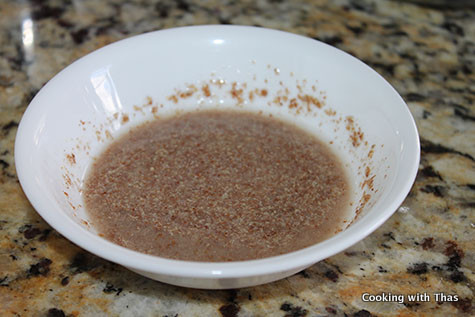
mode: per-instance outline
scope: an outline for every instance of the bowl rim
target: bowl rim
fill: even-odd
[[[228,25],[200,25],[174,28],[150,32],[124,39],[105,46],[80,58],[54,76],[37,94],[30,103],[19,124],[15,141],[15,162],[18,178],[25,194],[35,209],[47,223],[70,241],[82,248],[100,257],[127,267],[142,271],[178,277],[204,278],[211,279],[250,277],[284,272],[306,267],[346,249],[363,239],[379,227],[394,213],[404,200],[412,187],[417,173],[420,157],[420,147],[418,131],[414,120],[405,102],[393,87],[378,73],[358,59],[345,52],[321,42],[299,35],[278,30],[248,26]],[[176,32],[180,36],[190,31],[206,33],[217,30],[221,32],[249,32],[271,37],[275,35],[297,38],[304,41],[312,41],[329,47],[340,54],[344,54],[355,62],[363,64],[366,69],[376,74],[379,80],[383,81],[391,93],[396,95],[402,111],[407,120],[407,131],[412,138],[406,141],[412,147],[404,149],[404,159],[409,162],[409,168],[405,169],[405,178],[400,180],[396,174],[392,188],[387,192],[392,193],[397,185],[397,191],[389,205],[378,213],[364,215],[348,228],[327,240],[303,249],[281,255],[256,260],[225,262],[200,262],[176,260],[144,254],[115,244],[82,228],[72,220],[68,218],[70,224],[64,225],[64,219],[56,217],[49,210],[47,199],[41,196],[29,178],[24,168],[27,163],[24,157],[28,152],[25,142],[28,137],[27,132],[28,126],[36,121],[31,115],[34,108],[41,107],[41,103],[37,102],[40,96],[53,89],[56,81],[60,81],[72,68],[80,66],[91,56],[101,54],[107,50],[118,49],[129,45],[131,41],[159,35],[165,32]]]

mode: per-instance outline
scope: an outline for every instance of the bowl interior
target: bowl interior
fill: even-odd
[[[346,223],[348,228],[330,240],[337,242],[329,252],[327,244],[312,247],[312,262],[342,250],[366,236],[391,215],[407,194],[414,179],[419,157],[418,137],[413,120],[402,99],[384,79],[365,65],[347,54],[320,42],[282,32],[248,27],[204,26],[174,29],[146,34],[109,45],[77,61],[54,77],[35,97],[21,121],[16,142],[16,164],[22,187],[35,208],[55,228],[74,242],[91,251],[117,262],[134,252],[111,244],[97,235],[83,207],[81,189],[86,174],[94,158],[107,144],[132,127],[142,122],[184,111],[213,108],[243,109],[284,118],[296,123],[330,144],[346,164],[351,175],[353,207]],[[119,258],[105,250],[111,248],[123,255]]]

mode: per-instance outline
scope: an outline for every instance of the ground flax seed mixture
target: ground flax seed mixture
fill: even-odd
[[[169,258],[196,261],[232,261],[262,258],[290,252],[312,245],[332,235],[341,225],[349,203],[348,182],[341,163],[325,144],[295,126],[256,114],[227,111],[207,111],[191,113],[154,121],[136,128],[112,144],[97,160],[87,178],[84,193],[86,207],[97,230],[111,241],[137,251]]]

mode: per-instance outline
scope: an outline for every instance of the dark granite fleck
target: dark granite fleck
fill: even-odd
[[[18,228],[18,232],[20,233],[24,233],[27,230],[33,227],[32,226],[31,224],[25,224],[23,225]]]
[[[314,37],[314,39],[318,40],[327,44],[334,46],[343,42],[342,38],[338,36],[332,36],[328,37],[324,37],[320,38],[318,37]]]
[[[396,241],[394,235],[395,234],[391,231],[388,232],[383,234],[384,237],[388,237],[390,240]]]
[[[39,89],[30,89],[29,91],[24,94],[23,102],[22,102],[25,106],[29,104],[35,96],[38,93]],[[46,84],[46,80],[43,84],[43,85]]]
[[[475,184],[466,184],[467,187],[472,190],[475,190]]]
[[[358,0],[350,0],[349,3],[350,3],[350,7],[357,10],[362,11],[369,13],[373,13],[374,11],[374,5],[369,3],[366,3],[362,1]]]
[[[442,180],[442,178],[439,173],[434,170],[432,166],[427,166],[420,170],[420,174],[425,177],[436,177],[440,180]]]
[[[471,2],[472,1],[458,0],[447,1],[445,0],[434,0],[430,1],[426,0],[410,0],[414,3],[422,7],[426,7],[428,8],[440,10],[442,12],[447,12],[451,10],[462,9],[473,8],[475,4],[475,3]]]
[[[8,134],[9,131],[13,128],[14,128],[18,127],[18,123],[12,120],[10,121],[6,124],[2,126],[2,130],[4,134],[4,135]]]
[[[461,261],[464,256],[464,254],[463,250],[459,248],[456,242],[452,241],[448,241],[446,244],[446,248],[444,252],[445,255],[449,257],[447,264],[449,268],[449,270],[455,270],[459,267],[461,266]]]
[[[446,88],[451,92],[456,93],[470,93],[469,89],[458,88],[452,87],[451,87]]]
[[[86,39],[89,33],[88,29],[87,28],[83,28],[78,30],[70,33],[73,40],[76,44],[82,44]]]
[[[237,305],[233,303],[229,304],[227,304],[220,307],[219,310],[219,311],[223,317],[236,317],[239,311],[240,311],[240,307]]]
[[[407,302],[403,302],[402,304],[406,307],[411,308],[415,307],[420,306],[420,303],[414,302],[409,303]]]
[[[232,289],[227,291],[228,295],[228,296],[227,300],[232,303],[236,303],[236,300],[238,295],[238,291],[234,289]]]
[[[336,272],[332,270],[327,270],[329,271],[326,271],[324,275],[326,275],[324,276],[333,282],[337,282],[339,277],[337,273]]]
[[[382,243],[381,246],[386,249],[391,249],[391,247],[384,243]]]
[[[404,59],[413,60],[415,60],[417,57],[411,54],[406,52],[401,52],[403,53],[399,53],[399,56]],[[413,93],[408,93],[411,94]]]
[[[362,309],[364,310],[361,310],[357,312],[352,316],[356,317],[371,317],[372,315],[369,311]]]
[[[67,276],[63,278],[60,283],[61,283],[61,285],[65,286],[69,284],[69,276]]]
[[[456,76],[458,72],[458,69],[450,69],[449,71],[449,75],[454,76]]]
[[[53,230],[49,229],[44,229],[42,232],[41,236],[39,237],[39,241],[45,241],[51,232]]]
[[[2,159],[0,159],[0,165],[1,165],[3,170],[9,167],[10,164]]]
[[[407,272],[411,274],[415,274],[417,275],[424,274],[428,272],[428,267],[427,263],[423,262],[419,263],[416,263],[412,265],[413,266],[407,268]]]
[[[405,32],[401,30],[397,30],[397,31],[392,32],[387,35],[389,36],[408,36],[408,33]]]
[[[365,251],[345,251],[344,253],[345,255],[350,257],[357,256],[363,257],[367,259],[371,259],[374,255],[374,253],[369,254]]]
[[[42,5],[38,7],[37,7],[33,10],[31,14],[31,18],[34,20],[40,20],[48,18],[56,18],[62,15],[62,13],[66,10],[62,7],[52,7],[48,5]]]
[[[325,310],[329,313],[335,315],[337,312],[337,310],[331,307],[325,307]]]
[[[427,73],[420,70],[419,68],[419,64],[415,63],[413,63],[413,69],[412,74],[411,72],[413,78],[416,83],[422,83],[427,74]],[[425,46],[423,45],[422,45],[423,47]]]
[[[38,263],[31,265],[28,271],[28,276],[40,276],[38,275],[46,276],[50,270],[50,266],[52,262],[50,259],[46,258],[42,258]]]
[[[426,98],[425,96],[418,93],[413,93],[413,92],[405,95],[406,102],[407,101],[416,101],[416,102],[420,101],[424,101]]]
[[[56,22],[58,25],[66,29],[71,29],[74,25],[74,24],[67,20],[63,19],[59,18],[61,19],[57,19]]]
[[[430,249],[434,247],[434,239],[431,237],[427,238],[426,238],[422,241],[421,245],[424,250],[426,250]]]
[[[444,188],[443,186],[435,185],[427,185],[423,187],[420,190],[425,193],[431,193],[438,197],[442,197],[444,196],[443,194]]]
[[[475,208],[475,201],[473,202],[465,202],[461,204],[463,207],[471,208]]]
[[[435,265],[430,268],[434,271],[444,271],[442,270],[444,269],[439,266]]]
[[[0,278],[0,286],[8,286],[8,283],[6,283],[7,279],[8,279],[8,275],[3,276],[5,277]]]
[[[459,310],[465,313],[472,313],[473,310],[472,299],[468,298],[462,298],[464,299],[459,299],[459,301],[455,302],[451,302],[451,304]]]
[[[27,239],[32,239],[34,238],[41,233],[41,230],[37,228],[27,228],[23,233],[24,237]]]
[[[454,282],[454,283],[458,283],[466,280],[466,278],[463,272],[457,270],[457,271],[454,272],[449,276],[450,280]]]
[[[437,154],[446,153],[451,153],[463,156],[468,158],[473,161],[475,161],[475,159],[470,155],[466,153],[463,153],[439,144],[434,143],[428,140],[421,138],[421,150],[426,153],[433,153]]]
[[[374,68],[378,70],[379,69],[386,73],[387,73],[392,76],[394,76],[394,69],[396,65],[394,64],[385,64],[377,62],[364,61],[365,63]]]
[[[296,306],[290,303],[286,302],[285,303],[281,305],[280,310],[287,312],[288,313],[284,316],[287,317],[302,317],[307,315],[308,311],[299,306]]]
[[[473,73],[472,69],[468,66],[465,63],[462,67],[462,71],[465,75],[469,75]]]
[[[21,46],[19,45],[15,45],[16,47],[17,54],[14,56],[7,57],[7,59],[10,63],[10,67],[11,66],[13,70],[18,71],[22,71],[22,68],[25,62],[24,57],[23,51]]]
[[[94,35],[97,35],[95,36],[106,34],[109,30],[113,28],[113,24],[108,24],[104,25],[97,27],[95,31],[94,30]]]
[[[364,32],[364,28],[360,27],[355,27],[347,25],[346,24],[347,29],[348,29],[354,33],[355,35],[359,35]]]
[[[118,288],[114,287],[114,285],[110,283],[107,283],[104,289],[103,288],[103,292],[107,294],[116,293],[116,296],[120,295],[120,294],[123,290],[123,288]]]
[[[378,272],[383,273],[387,273],[388,271],[381,266],[378,266]]]
[[[73,259],[71,265],[70,263],[70,267],[74,273],[78,273],[85,272],[89,271],[97,267],[100,263],[98,259],[94,256],[88,253],[83,253],[81,252],[76,254],[76,255]]]
[[[475,116],[473,116],[468,113],[468,109],[464,108],[463,109],[465,110],[461,110],[460,108],[454,108],[454,115],[461,118],[461,119],[471,121],[475,121]]]
[[[298,273],[296,274],[300,275],[305,278],[310,278],[310,275],[305,271],[307,270],[303,270]]]
[[[219,23],[225,25],[227,25],[232,24],[230,20],[227,18],[219,17],[218,20]]]
[[[159,17],[163,18],[167,18],[168,17],[170,8],[168,4],[163,2],[160,2],[155,5],[155,9],[158,13]]]
[[[465,34],[465,33],[462,27],[459,25],[453,22],[447,21],[449,22],[444,22],[441,26],[445,29],[452,33],[460,36],[464,36]]]
[[[52,309],[49,309],[46,316],[49,317],[64,317],[66,316],[63,310],[55,308],[50,308]]]
[[[2,75],[0,75],[0,86],[4,87],[6,87],[4,88],[13,86],[14,82],[11,79],[11,77],[7,77]]]
[[[334,264],[331,265],[336,269],[338,273],[343,274],[344,274],[338,265]]]
[[[188,1],[182,0],[178,0],[176,1],[177,7],[177,8],[184,11],[189,11],[190,9],[190,5],[186,2]]]
[[[399,27],[398,24],[394,23],[386,23],[381,26],[385,29],[394,29]]]

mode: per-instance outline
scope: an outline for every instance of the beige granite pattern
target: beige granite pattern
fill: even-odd
[[[433,5],[428,1],[418,1],[419,5],[405,2],[384,0],[314,0],[283,1],[275,0],[215,1],[193,0],[165,1],[114,0],[24,1],[3,0],[0,4],[0,316],[338,316],[470,316],[474,314],[475,224],[475,12],[473,7]],[[13,147],[17,125],[30,100],[51,77],[76,59],[106,44],[143,32],[185,25],[218,23],[252,25],[280,29],[318,39],[349,52],[374,68],[392,84],[405,99],[416,120],[421,138],[422,153],[419,174],[409,196],[398,211],[379,229],[354,247],[325,260],[294,276],[269,284],[240,290],[208,291],[180,288],[149,280],[90,254],[67,241],[44,222],[28,202],[19,185],[14,166]],[[364,302],[361,295],[366,292],[372,294],[388,293],[406,295],[427,292],[430,301]],[[436,300],[434,293],[455,294],[459,301]]]

